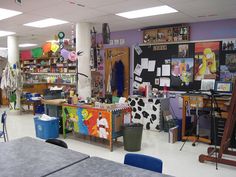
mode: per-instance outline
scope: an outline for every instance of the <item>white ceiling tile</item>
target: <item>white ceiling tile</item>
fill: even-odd
[[[146,8],[157,6],[165,5],[159,1],[155,0],[141,0],[143,1],[137,0],[127,0],[127,1],[114,5],[107,5],[102,7],[96,8],[96,9],[109,13],[114,14],[128,11],[141,9]]]

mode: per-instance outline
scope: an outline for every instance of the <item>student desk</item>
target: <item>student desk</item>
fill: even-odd
[[[188,137],[188,140],[193,141],[195,141],[197,137],[195,136],[186,136],[186,115],[187,107],[189,106],[190,102],[190,96],[195,97],[203,97],[203,107],[211,109],[212,106],[211,101],[211,95],[204,94],[200,93],[185,93],[187,94],[182,94],[183,101],[182,112],[182,140],[186,140]],[[219,108],[224,111],[227,111],[227,104],[230,100],[230,96],[215,96],[215,100],[213,103],[213,106],[216,106],[215,102],[216,101],[218,108]],[[198,141],[210,144],[211,142],[211,140],[206,138],[200,137],[199,136]],[[222,112],[222,118],[226,118],[227,116],[227,112]]]
[[[93,177],[172,177],[170,176],[148,170],[146,170],[115,162],[97,157],[92,157],[73,165],[66,168],[50,175],[48,176],[51,177],[76,177],[80,176]]]
[[[77,152],[67,149],[35,139],[28,137],[18,139],[14,140],[4,143],[0,143],[0,155],[1,153],[0,162],[0,177],[39,177],[47,175],[69,166],[84,160],[90,156]]]

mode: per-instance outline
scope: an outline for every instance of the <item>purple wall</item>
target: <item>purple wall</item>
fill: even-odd
[[[232,38],[236,38],[236,19],[230,19],[226,20],[222,20],[205,22],[191,23],[190,26],[191,30],[191,34],[190,37],[191,41],[204,40],[219,39]],[[132,79],[133,71],[133,50],[132,46],[138,43],[142,43],[142,36],[143,38],[142,31],[134,30],[130,30],[114,32],[111,33],[111,38],[112,40],[117,39],[125,39],[125,44],[124,46],[130,47],[130,75],[131,77],[130,82],[132,83],[133,77]],[[182,109],[179,108],[179,106],[176,106],[178,102],[178,96],[176,96],[176,99],[171,99],[171,104],[177,117],[182,119]],[[104,45],[104,48],[123,47],[120,45]],[[98,42],[102,41],[102,37],[100,33],[97,37],[97,42]],[[131,86],[131,92],[129,93],[132,93],[132,88]]]
[[[192,41],[199,40],[218,39],[231,38],[235,38],[236,36],[236,19],[230,19],[228,20],[222,20],[206,22],[202,22],[194,23],[190,24],[191,35],[190,38]]]

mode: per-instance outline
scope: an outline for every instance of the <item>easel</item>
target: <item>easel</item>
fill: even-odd
[[[223,157],[224,153],[225,154],[233,156],[236,156],[236,151],[233,151],[229,150],[230,142],[233,131],[235,125],[236,119],[236,82],[235,80],[233,94],[231,100],[227,118],[224,130],[223,136],[221,142],[220,148],[217,148],[209,147],[207,151],[208,151],[208,155],[203,155],[202,153],[199,157],[199,160],[202,164],[205,160],[206,161],[216,162],[216,170],[217,168],[217,163],[220,163],[228,165],[235,166],[236,168],[236,160],[232,160],[224,158]],[[211,156],[215,153],[215,157]]]

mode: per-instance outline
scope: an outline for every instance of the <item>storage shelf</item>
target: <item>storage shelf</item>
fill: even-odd
[[[38,75],[44,74],[47,75],[63,75],[61,74],[66,75],[76,75],[76,73],[67,73],[63,72],[61,73],[57,73],[43,72],[32,72],[27,74]]]

